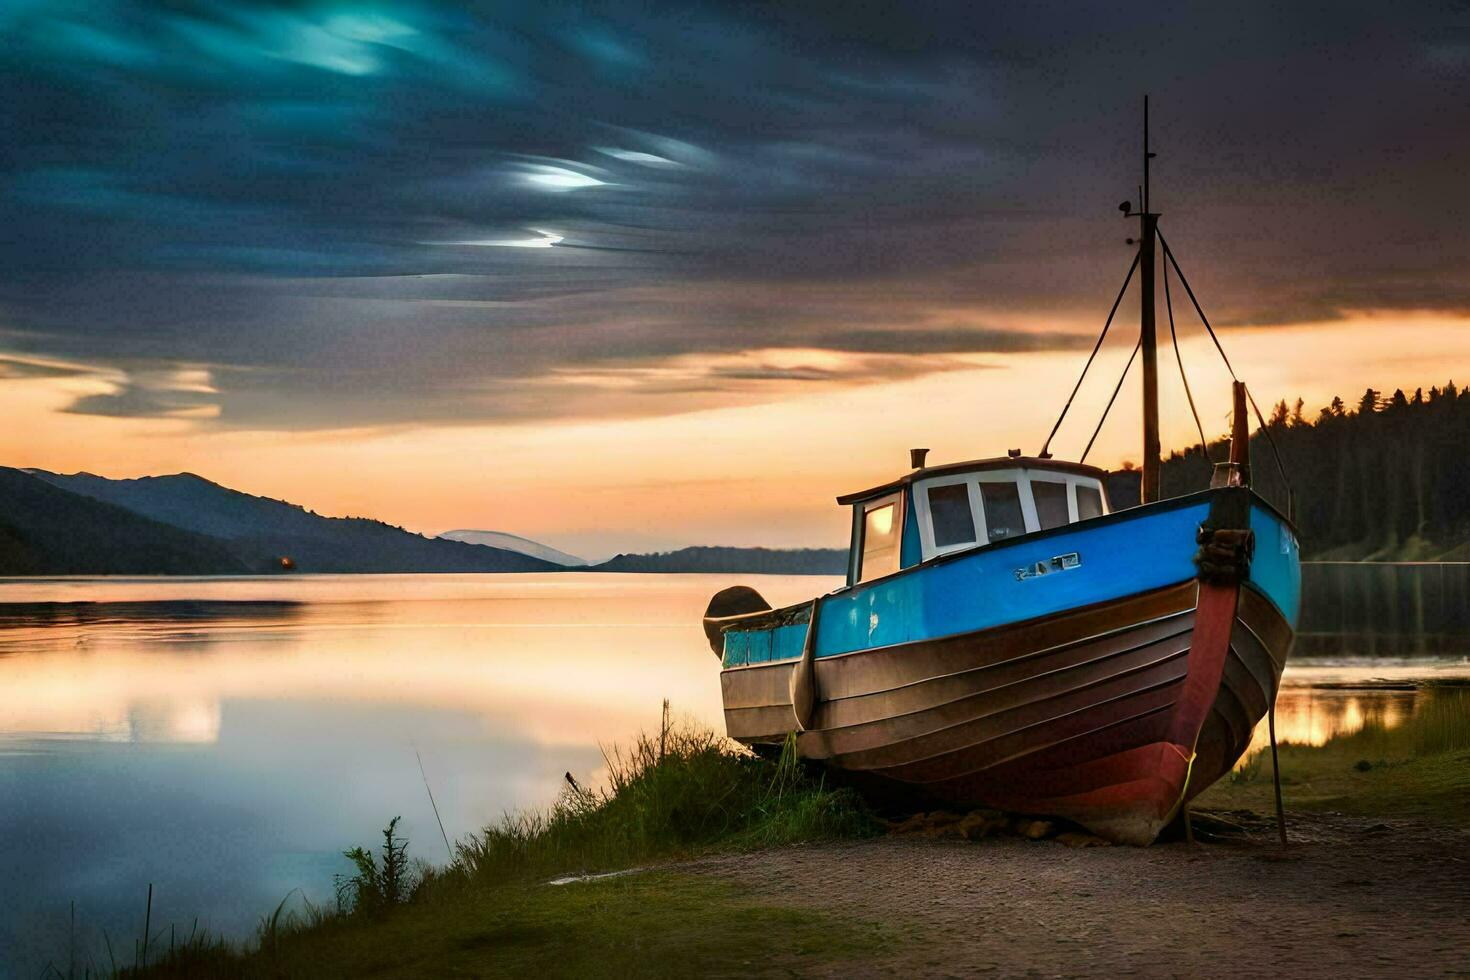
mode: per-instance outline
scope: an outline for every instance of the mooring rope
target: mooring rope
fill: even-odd
[[[1285,817],[1283,805],[1277,743],[1275,732],[1275,699],[1273,698],[1268,708],[1268,729],[1272,756],[1273,778],[1278,835],[1283,848],[1288,843]]]
[[[1124,282],[1113,304],[1100,334],[1077,382],[1067,400],[1057,420],[1043,445],[1040,454],[1041,458],[1047,458],[1050,443],[1056,434],[1075,398],[1107,334],[1114,317],[1133,275],[1140,263],[1141,251],[1135,254]]]

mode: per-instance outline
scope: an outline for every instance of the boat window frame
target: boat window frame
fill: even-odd
[[[1069,506],[1072,517],[1070,523],[1080,523],[1084,520],[1080,516],[1080,508],[1078,500],[1078,489],[1084,485],[1096,490],[1099,496],[1101,510],[1098,517],[1105,516],[1111,512],[1106,489],[1102,481],[1095,478],[1078,477],[1070,481],[1069,496]],[[1085,520],[1096,520],[1096,516]]]
[[[1042,530],[1051,530],[1041,526],[1032,486],[1034,482],[1062,485],[1064,498],[1067,510],[1067,519],[1060,527],[1068,526],[1076,521],[1076,513],[1075,496],[1071,488],[1071,481],[1067,474],[1043,471],[1035,471],[1026,473],[1026,496],[1031,502],[1031,509],[1028,518],[1028,533],[1035,533]]]
[[[849,558],[849,583],[853,585],[866,584],[902,571],[902,552],[906,515],[906,502],[904,491],[896,491],[855,503],[853,507],[854,518],[853,535]],[[895,560],[891,569],[866,579],[862,578],[866,539],[866,516],[872,510],[890,505],[894,507]]]
[[[913,487],[923,491],[914,495],[915,508],[921,547],[921,560],[977,547],[989,540],[975,478],[978,474],[972,472],[936,477],[930,480],[916,481]],[[973,530],[976,537],[968,542],[959,542],[943,546],[937,545],[934,535],[932,510],[929,503],[929,492],[932,487],[966,485]]]
[[[1111,511],[1105,486],[1101,479],[1089,476],[1036,469],[1026,470],[1025,497],[1031,503],[1027,518],[1028,533],[1035,533],[1042,530],[1031,489],[1031,482],[1038,479],[1042,482],[1066,484],[1066,497],[1068,512],[1068,521],[1062,527],[1080,523],[1076,489],[1080,485],[1086,484],[1098,490],[1102,505],[1102,516],[1108,515]]]
[[[989,540],[989,524],[981,489],[982,483],[1010,484],[1016,487],[1026,536],[1042,531],[1031,485],[1033,480],[1065,485],[1069,520],[1054,531],[1078,523],[1077,487],[1083,485],[1096,489],[1100,495],[1104,517],[1112,513],[1103,481],[1098,477],[1033,467],[1018,466],[1013,468],[977,470],[914,480],[908,489],[913,495],[915,515],[918,525],[922,562],[957,552],[999,544]],[[935,544],[932,513],[928,499],[929,487],[966,484],[976,536],[976,541],[940,547]],[[865,512],[863,508],[885,498],[875,498],[854,506],[855,536],[860,534]],[[849,583],[857,584],[859,547],[854,547],[849,566]]]
[[[1025,534],[1033,533],[1037,525],[1026,475],[1028,471],[1024,466],[1004,469],[988,469],[915,480],[909,489],[924,491],[914,495],[915,515],[918,522],[922,562],[947,554],[987,546],[994,543],[989,540],[989,523],[982,497],[981,484],[1009,484],[1016,487]],[[928,504],[928,487],[952,485],[963,483],[967,487],[976,537],[974,541],[941,547],[934,544],[932,512]]]
[[[986,514],[980,484],[1010,484],[1016,487],[1018,503],[1022,510],[1023,534],[1016,537],[1033,533],[1035,522],[1029,491],[1029,484],[1025,478],[1026,468],[1016,467],[1011,469],[980,471],[970,474],[974,483],[975,495],[979,503],[983,518],[983,537],[978,546],[987,546],[998,543],[990,541],[988,514]],[[1002,541],[1012,539],[1003,537]]]

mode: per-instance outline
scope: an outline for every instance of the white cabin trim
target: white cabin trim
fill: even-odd
[[[1106,493],[1101,480],[1095,477],[1039,468],[1018,467],[1009,469],[988,469],[966,473],[949,473],[928,479],[916,478],[911,485],[921,548],[921,561],[989,544],[989,528],[981,491],[982,484],[1010,484],[1016,486],[1026,534],[1042,530],[1031,483],[1059,484],[1066,488],[1067,523],[1077,523],[1079,513],[1077,487],[1090,487],[1098,493],[1103,514],[1110,513]],[[942,545],[936,544],[929,495],[930,488],[966,485],[976,540]]]

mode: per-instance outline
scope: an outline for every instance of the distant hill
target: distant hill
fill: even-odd
[[[796,574],[844,575],[846,570],[847,554],[846,549],[784,549],[717,547],[690,547],[670,552],[638,555],[620,555],[589,569],[593,571],[622,572]]]
[[[438,538],[486,546],[527,555],[565,567],[579,567],[589,565],[587,560],[564,552],[545,544],[505,532],[482,530],[461,529],[443,532]]]
[[[86,473],[63,475],[41,470],[26,470],[38,482],[118,507],[155,522],[225,543],[233,565],[255,573],[280,570],[282,557],[289,557],[299,572],[374,573],[411,572],[496,572],[557,570],[560,566],[524,554],[456,541],[430,538],[372,519],[323,517],[292,503],[238,492],[193,474],[113,480]],[[9,503],[0,499],[0,521],[6,518]]]
[[[0,575],[200,574],[239,574],[249,570],[226,542],[153,520],[121,507],[57,487],[22,470],[0,466]]]

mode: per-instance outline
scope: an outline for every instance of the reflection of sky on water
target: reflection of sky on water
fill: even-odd
[[[124,947],[138,934],[146,885],[155,883],[154,922],[205,923],[240,935],[295,887],[314,901],[328,901],[344,847],[371,841],[387,820],[398,813],[414,854],[439,862],[445,857],[414,754],[418,748],[450,837],[468,834],[508,808],[543,805],[557,794],[564,770],[594,779],[603,764],[598,746],[656,725],[662,697],[705,723],[720,725],[719,677],[698,623],[705,603],[723,578],[567,575],[306,577],[253,580],[0,581],[0,840],[0,975],[66,952],[67,903],[75,899],[83,933],[99,940],[102,927]],[[763,579],[758,585],[769,598],[793,601],[830,588],[825,579]]]
[[[1411,683],[1428,678],[1455,680],[1470,678],[1470,665],[1463,660],[1401,661],[1382,664],[1314,662],[1288,665],[1276,704],[1276,728],[1278,744],[1323,745],[1331,739],[1352,734],[1370,725],[1389,731],[1404,723],[1433,692],[1411,689]],[[1263,719],[1254,731],[1250,748],[1239,764],[1244,765],[1253,753],[1270,745],[1267,719]]]

